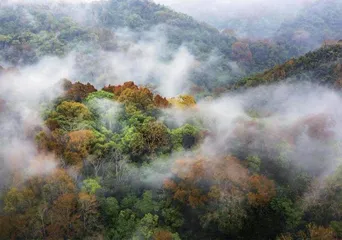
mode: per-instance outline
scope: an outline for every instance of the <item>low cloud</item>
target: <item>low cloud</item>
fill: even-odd
[[[240,1],[224,0],[218,0],[209,2],[204,0],[189,0],[185,1],[179,0],[155,0],[156,3],[165,5],[177,11],[188,14],[201,21],[205,21],[219,28],[233,28],[241,37],[251,37],[256,36],[271,37],[280,26],[283,21],[293,18],[300,10],[308,4],[317,0],[292,0],[280,2],[276,0],[244,0]],[[258,35],[258,31],[263,33]]]
[[[2,104],[0,118],[0,142],[1,146],[0,153],[0,162],[1,182],[4,184],[12,179],[8,176],[13,173],[22,174],[22,180],[33,175],[49,173],[54,170],[57,164],[53,155],[46,155],[42,154],[37,150],[34,138],[36,131],[43,128],[43,121],[41,118],[42,104],[47,104],[61,94],[62,90],[59,87],[59,82],[63,77],[67,77],[71,75],[73,62],[73,56],[63,59],[51,57],[43,59],[35,65],[7,72],[0,76],[0,97]]]
[[[82,3],[88,3],[96,1],[94,0],[2,0],[2,3],[1,2],[0,5],[1,7],[1,4],[5,5],[8,4],[41,4],[58,3],[67,3],[71,4]]]
[[[141,33],[132,32],[126,29],[117,30],[116,34],[119,47],[113,51],[96,50],[91,54],[84,55],[81,53],[75,69],[75,78],[81,77],[83,81],[90,81],[100,88],[107,84],[116,85],[129,81],[134,81],[135,83],[144,85],[149,84],[154,85],[161,94],[167,97],[170,97],[184,93],[189,89],[189,75],[196,65],[195,57],[190,53],[186,47],[182,46],[177,49],[173,49],[168,45],[166,36],[160,28],[156,27],[148,31]]]
[[[252,155],[255,154],[261,157],[277,160],[280,152],[286,152],[286,161],[300,169],[304,169],[316,176],[326,176],[332,173],[340,163],[339,148],[342,137],[342,126],[339,120],[342,116],[342,112],[335,107],[342,104],[342,97],[335,90],[308,83],[299,84],[280,84],[255,88],[242,93],[233,93],[214,100],[206,100],[200,101],[195,109],[183,111],[176,109],[165,110],[166,117],[163,119],[169,124],[179,126],[188,122],[196,124],[195,120],[205,127],[208,133],[200,149],[201,154],[209,156],[227,156],[238,149]]]

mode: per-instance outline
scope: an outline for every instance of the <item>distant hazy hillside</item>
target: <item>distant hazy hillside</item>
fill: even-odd
[[[283,41],[291,42],[304,48],[304,52],[321,46],[324,40],[338,40],[342,38],[342,33],[341,29],[342,23],[342,1],[338,0],[320,0],[322,1],[317,1],[301,11],[296,18],[291,21],[284,23],[280,28],[277,34],[277,39]]]
[[[301,57],[287,61],[285,64],[277,66],[263,73],[257,74],[251,77],[245,78],[237,84],[240,86],[254,86],[276,82],[283,80],[292,81],[308,81],[327,85],[341,87],[342,85],[342,44],[337,44],[331,46],[323,47],[313,52],[308,53]]]
[[[93,81],[97,79],[112,79],[108,72],[107,60],[99,59],[102,55],[99,51],[127,54],[134,45],[143,39],[145,43],[149,42],[155,46],[155,42],[163,42],[164,37],[167,45],[160,48],[158,54],[163,61],[169,61],[179,48],[184,47],[193,55],[196,61],[196,66],[190,74],[191,81],[197,86],[209,90],[234,82],[244,76],[267,69],[281,63],[294,56],[299,55],[296,45],[281,44],[281,45],[264,41],[241,41],[237,39],[228,31],[221,32],[215,28],[203,23],[198,22],[188,15],[178,13],[167,8],[149,1],[133,0],[113,0],[105,2],[95,2],[91,4],[74,5],[63,4],[43,5],[12,5],[0,8],[0,61],[10,65],[24,65],[36,62],[40,57],[50,55],[65,56],[73,50],[82,55],[80,64],[87,64],[80,67],[78,78],[87,81]],[[124,28],[124,36],[116,33]],[[158,32],[151,37],[150,31]]]
[[[220,29],[230,29],[234,30],[238,37],[257,39],[271,38],[279,28],[283,22],[294,18],[298,12],[308,4],[315,0],[289,0],[285,1],[271,0],[246,0],[234,1],[220,0],[212,1],[208,5],[206,0],[190,0],[186,1],[178,0],[155,0],[155,2],[167,5],[176,10],[190,15],[201,21],[207,22],[215,26]]]

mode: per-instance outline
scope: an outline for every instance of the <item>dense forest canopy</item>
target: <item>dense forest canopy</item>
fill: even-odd
[[[279,65],[262,73],[257,74],[244,78],[237,82],[236,86],[242,87],[255,86],[262,84],[268,84],[280,81],[294,82],[299,82],[308,81],[318,83],[332,87],[340,88],[342,83],[342,41],[336,43],[331,45],[328,45],[313,52],[310,52],[305,55],[295,59],[292,59],[281,65]]]
[[[342,50],[339,9],[341,4],[336,0],[309,1],[296,10],[295,18],[283,24],[273,38],[242,38],[229,29],[221,30],[160,4],[145,0],[73,1],[15,1],[0,2],[0,240],[22,240],[26,239],[147,240],[237,239],[276,240],[336,240],[342,238],[341,177],[342,105]],[[310,32],[311,41],[293,39],[299,29]],[[244,23],[244,15],[233,17]]]
[[[76,77],[85,81],[95,82],[100,79],[106,84],[115,77],[123,79],[123,76],[115,76],[107,69],[112,69],[111,63],[107,61],[108,57],[101,57],[105,54],[110,54],[114,58],[119,55],[123,55],[128,58],[138,58],[136,51],[143,52],[143,59],[150,46],[141,46],[140,42],[164,42],[162,53],[158,51],[157,58],[167,63],[180,48],[186,48],[196,61],[190,64],[189,74],[195,88],[201,88],[205,90],[212,90],[221,88],[250,73],[262,71],[281,63],[294,56],[298,56],[300,51],[295,45],[259,40],[238,39],[229,31],[222,32],[204,23],[200,23],[186,15],[175,12],[167,8],[149,1],[131,0],[114,0],[103,2],[95,2],[88,5],[77,5],[60,4],[44,5],[40,4],[6,5],[0,9],[0,18],[3,23],[0,29],[1,60],[13,64],[30,64],[36,62],[41,56],[52,55],[64,56],[71,52],[76,52],[79,60],[80,70]],[[154,72],[146,74],[154,76]],[[94,62],[100,65],[94,66]],[[153,43],[152,48],[157,45]]]

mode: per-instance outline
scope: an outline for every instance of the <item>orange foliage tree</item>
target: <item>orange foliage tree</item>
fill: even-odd
[[[126,82],[122,85],[115,85],[117,86],[110,85],[106,86],[101,90],[106,91],[112,93],[114,93],[116,97],[120,96],[123,91],[127,89],[137,90],[139,88],[133,81],[130,81]]]
[[[336,239],[334,235],[334,233],[333,229],[329,227],[317,226],[314,224],[308,224],[307,228],[309,233],[309,238],[312,240],[331,240]]]
[[[249,203],[253,206],[263,206],[269,203],[272,199],[272,198],[276,196],[275,183],[264,176],[258,175],[254,175],[249,178],[249,182],[251,190],[252,191],[248,193],[248,199]]]
[[[192,207],[195,208],[202,205],[206,202],[208,198],[205,192],[201,188],[201,181],[204,180],[205,174],[204,163],[204,159],[194,159],[189,158],[177,160],[175,164],[172,171],[177,176],[178,180],[166,179],[164,183],[164,187],[169,190],[173,193],[173,198],[181,202],[188,204]]]
[[[168,231],[164,230],[159,230],[161,231],[156,232],[153,237],[154,240],[172,240],[173,238],[172,233]]]
[[[53,204],[49,212],[49,216],[51,217],[51,223],[47,227],[48,239],[61,239],[66,237],[71,238],[78,234],[78,231],[80,231],[81,222],[80,221],[80,217],[77,212],[77,195],[73,194],[74,193],[70,193],[59,196],[57,200]]]
[[[92,131],[88,130],[78,130],[80,131],[75,131],[68,133],[69,140],[65,151],[65,156],[68,161],[68,163],[75,165],[79,164],[80,163],[88,156],[91,149],[91,144],[95,137]]]
[[[85,84],[83,84],[79,82],[77,82],[73,84],[68,80],[65,79],[63,83],[64,90],[66,91],[65,94],[65,98],[67,98],[69,100],[80,102],[84,100],[89,94],[97,91],[95,87],[89,83]]]
[[[60,238],[75,236],[79,219],[77,212],[78,211],[77,200],[75,193],[76,189],[74,182],[64,169],[58,169],[51,174],[52,175],[35,177],[31,178],[21,186],[17,188],[13,188],[4,194],[4,208],[5,214],[0,217],[1,226],[4,222],[4,231],[1,231],[0,236],[6,239],[28,239],[33,237],[39,239],[62,239]]]
[[[135,106],[138,110],[149,110],[155,107],[162,108],[166,108],[170,106],[170,104],[166,98],[164,98],[158,94],[154,96],[154,95],[150,89],[146,87],[141,87],[137,86],[134,82],[130,81],[123,84],[124,85],[119,85],[115,86],[109,85],[103,88],[103,90],[112,93],[114,93],[115,99],[123,103]]]
[[[196,101],[194,97],[190,95],[180,95],[180,96],[173,98],[172,98],[168,100],[172,106],[179,108],[187,108],[194,107],[196,105]]]
[[[126,90],[126,89],[137,90],[140,88],[133,82],[131,81],[127,82],[126,81],[123,85],[113,86],[110,88],[113,88],[113,92],[115,95],[116,96],[120,96],[122,92]],[[110,87],[110,85],[108,86]]]
[[[158,96],[157,94],[154,98],[154,103],[156,107],[162,108],[166,108],[170,106],[170,104],[167,99],[163,97],[158,94]]]
[[[39,151],[44,152],[49,152],[53,151],[57,156],[63,156],[66,145],[68,141],[67,135],[63,131],[59,129],[55,129],[54,131],[50,132],[46,131],[42,131],[36,136],[36,140],[38,148]]]
[[[262,206],[268,204],[276,194],[275,183],[264,176],[258,175],[251,176],[247,168],[243,166],[237,158],[229,156],[224,158],[210,159],[200,157],[180,159],[176,161],[172,171],[175,177],[164,181],[164,188],[168,190],[172,193],[173,198],[187,204],[195,208],[202,205],[210,200],[218,204],[226,202],[241,204],[246,198],[251,206]]]

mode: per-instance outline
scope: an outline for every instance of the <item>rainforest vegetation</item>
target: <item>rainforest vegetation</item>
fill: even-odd
[[[291,132],[277,132],[265,142],[271,141],[274,146],[272,154],[261,151],[263,142],[257,142],[258,148],[253,150],[249,142],[256,137],[247,128],[254,128],[266,134],[270,129],[260,117],[240,119],[232,133],[234,142],[226,141],[233,146],[230,151],[213,159],[199,148],[207,138],[215,138],[198,114],[195,98],[187,94],[168,99],[130,81],[117,86],[107,86],[99,91],[89,84],[73,83],[65,79],[61,83],[65,93],[42,111],[45,127],[33,129],[29,135],[37,146],[38,166],[50,154],[55,154],[57,167],[52,172],[27,178],[15,169],[9,177],[10,185],[3,195],[3,207],[1,219],[1,238],[6,239],[83,239],[87,238],[130,239],[268,239],[272,238],[287,239],[330,239],[340,234],[341,223],[339,219],[339,190],[341,183],[338,171],[327,179],[323,196],[304,208],[304,195],[313,184],[320,170],[299,168],[291,159],[291,154],[297,151],[296,146],[302,127],[308,127],[308,136],[328,148],[333,137],[329,131],[329,120],[327,116],[319,115],[302,119],[290,127]],[[193,112],[193,116],[180,125],[167,116],[170,109],[182,112]],[[1,113],[10,114],[5,102]],[[44,171],[40,165],[37,171]]]
[[[338,44],[335,45],[323,47],[315,51],[306,54],[298,58],[289,60],[284,64],[275,66],[275,67],[262,73],[256,74],[242,79],[237,82],[237,86],[256,86],[262,84],[268,84],[279,81],[285,80],[289,82],[300,82],[307,81],[316,82],[321,84],[330,86],[341,87],[342,75],[342,45]]]
[[[147,0],[118,0],[71,3],[67,1],[29,2],[22,1],[5,1],[0,6],[0,240],[76,239],[143,240],[224,240],[228,239],[283,240],[342,240],[342,151],[341,95],[342,79],[342,47],[340,39],[341,15],[333,15],[339,8],[339,1],[327,0],[309,5],[290,22],[284,23],[276,36],[265,39],[241,38],[229,29],[221,30],[164,6]],[[291,37],[299,28],[316,33],[315,41],[298,40]]]
[[[50,6],[34,5],[5,6],[0,8],[0,19],[1,23],[0,30],[0,56],[3,61],[16,65],[33,64],[42,56],[51,55],[64,56],[73,51],[77,51],[81,71],[76,77],[85,81],[95,81],[99,79],[110,79],[111,76],[105,75],[106,62],[98,54],[99,49],[111,52],[126,51],[129,45],[142,39],[144,31],[159,30],[158,34],[165,35],[167,48],[174,51],[181,46],[185,46],[196,58],[198,66],[191,73],[191,81],[196,86],[210,91],[224,87],[227,83],[236,81],[243,76],[270,68],[300,54],[299,50],[295,45],[284,43],[279,44],[275,41],[238,39],[228,30],[222,32],[204,23],[200,23],[186,15],[175,12],[163,6],[155,4],[149,1],[131,0],[115,0],[107,2],[96,2],[89,6],[70,7],[66,5],[54,5]],[[128,40],[115,35],[115,31],[124,28],[136,33]],[[102,65],[92,69],[91,63],[100,61]],[[167,55],[162,57],[166,59],[171,57]]]

